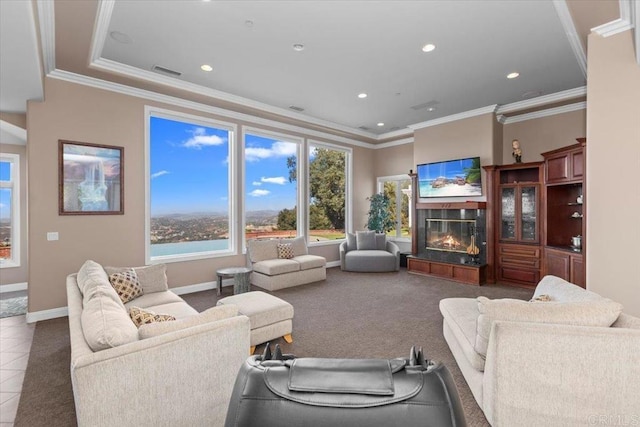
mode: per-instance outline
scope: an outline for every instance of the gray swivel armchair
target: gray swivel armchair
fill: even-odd
[[[347,233],[347,240],[341,244],[339,248],[342,271],[363,272],[390,272],[399,270],[400,260],[400,252],[398,246],[394,243],[386,240],[386,235],[376,233],[373,231],[359,231],[355,234]]]

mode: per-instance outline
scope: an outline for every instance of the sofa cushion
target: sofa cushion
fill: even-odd
[[[357,248],[357,244],[356,235],[352,233],[346,233],[346,239],[347,243],[346,248],[347,252],[349,251],[356,250]]]
[[[280,259],[290,259],[294,257],[294,253],[292,245],[289,243],[278,243],[277,245],[278,257]]]
[[[253,266],[253,271],[272,276],[287,273],[298,271],[300,270],[300,263],[293,260],[283,259],[276,259],[269,259],[254,263]]]
[[[78,272],[76,280],[77,280],[78,287],[83,296],[91,289],[94,288],[101,283],[105,284],[109,283],[108,275],[99,263],[87,259]]]
[[[352,251],[345,254],[345,263],[347,271],[366,272],[383,272],[394,271],[396,268],[396,256],[386,251],[372,250],[359,250],[355,251]]]
[[[250,261],[254,263],[266,260],[276,259],[278,258],[277,247],[278,240],[267,239],[265,240],[257,240],[247,240],[247,252],[249,256]]]
[[[305,270],[324,267],[326,266],[326,259],[323,257],[315,255],[303,255],[299,256],[295,256],[292,260],[298,262],[300,266],[300,270]]]
[[[239,313],[249,317],[251,326],[251,330],[253,330],[287,320],[293,318],[294,312],[293,306],[289,303],[279,298],[261,291],[253,291],[223,298],[216,303],[219,305],[226,305],[230,304],[238,307]]]
[[[122,302],[126,303],[143,294],[143,291],[139,281],[137,275],[133,269],[129,269],[124,271],[115,273],[109,275],[109,280],[111,284],[116,291]]]
[[[551,300],[555,302],[568,302],[591,301],[599,301],[607,299],[594,292],[585,289],[556,276],[548,275],[543,277],[536,287],[533,297],[534,299],[542,295],[548,295]]]
[[[512,299],[501,299],[491,300],[485,297],[478,297],[477,300],[479,313],[477,327],[477,334],[475,346],[476,351],[482,355],[486,355],[487,347],[493,321],[498,320],[560,324],[580,326],[593,326],[608,327],[615,322],[622,311],[622,305],[598,295],[599,299],[591,300],[582,300],[563,302],[550,301],[542,304]],[[544,293],[553,296],[551,290],[547,289]]]
[[[357,231],[356,236],[357,250],[376,250],[376,242],[375,231]]]
[[[147,308],[165,304],[184,302],[184,300],[180,297],[171,291],[166,291],[162,292],[157,292],[148,294],[144,294],[133,300],[125,304],[125,306],[128,310],[131,306],[136,306],[142,308]]]
[[[476,334],[478,314],[479,314],[477,301],[472,298],[447,298],[440,301],[439,307],[444,319],[444,322],[448,325],[466,358],[469,361],[473,368],[479,371],[484,371],[485,359],[475,351]]]
[[[291,244],[293,249],[294,256],[299,256],[308,254],[308,250],[305,236],[299,236],[292,239],[281,239],[279,243],[286,244]]]
[[[386,249],[386,234],[382,233],[376,233],[375,236],[376,248],[374,248],[378,250],[385,251]]]
[[[137,275],[144,294],[167,291],[168,289],[168,285],[166,273],[166,264],[158,264],[154,265],[135,267],[115,267],[105,266],[104,269],[109,276],[115,273],[130,270],[134,270]]]
[[[169,322],[160,322],[144,324],[138,328],[138,332],[140,339],[144,339],[172,332],[232,317],[237,316],[238,312],[237,306],[233,305],[226,305],[224,306],[217,306],[204,311],[195,315]]]
[[[177,318],[168,314],[158,314],[153,311],[134,306],[129,309],[129,315],[134,324],[138,327],[144,324],[159,322],[173,321]]]
[[[177,319],[181,319],[189,317],[198,314],[197,310],[196,310],[184,301],[179,302],[175,302],[157,305],[146,308],[146,309],[151,310],[157,313],[167,314],[172,316]]]
[[[126,344],[138,340],[138,334],[137,329],[113,288],[109,289],[103,287],[94,289],[91,293],[91,297],[85,302],[83,302],[83,309],[81,315],[81,324],[85,340],[89,346],[94,352]]]

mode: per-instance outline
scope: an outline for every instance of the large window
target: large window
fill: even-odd
[[[412,222],[411,213],[411,181],[407,175],[397,175],[399,176],[383,177],[378,178],[378,192],[383,193],[390,199],[389,211],[395,223],[395,228],[387,233],[388,237],[405,238],[410,238]]]
[[[20,266],[20,254],[19,245],[20,239],[19,232],[20,228],[19,223],[19,199],[20,195],[19,186],[19,156],[16,154],[10,154],[0,153],[0,267],[16,267]]]
[[[347,211],[348,202],[349,150],[328,145],[311,143],[309,147],[308,163],[309,197],[308,225],[310,242],[318,242],[345,238],[346,221],[348,216]]]
[[[267,133],[257,130],[249,129],[244,131],[244,146],[245,212],[245,235],[247,239],[256,238],[293,237],[297,235],[298,223],[298,203],[297,162],[299,150],[302,141],[286,136]]]
[[[233,164],[233,145],[234,131],[233,126],[189,116],[177,116],[150,111],[148,132],[149,178],[148,259],[159,261],[193,259],[231,253],[234,249],[231,180]]]

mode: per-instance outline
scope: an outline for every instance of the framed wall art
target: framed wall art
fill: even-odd
[[[123,147],[59,140],[59,215],[99,215],[124,214],[124,151]]]

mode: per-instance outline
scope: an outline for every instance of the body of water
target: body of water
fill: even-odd
[[[217,240],[210,240],[186,242],[172,243],[152,244],[150,249],[151,253],[151,257],[186,254],[216,251],[229,249],[229,239],[219,239]]]

